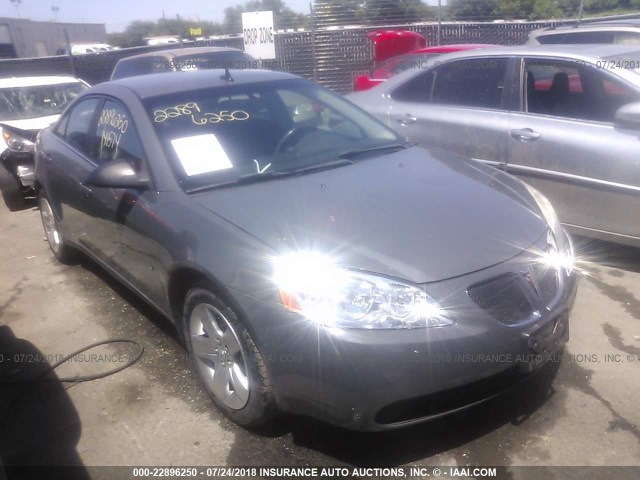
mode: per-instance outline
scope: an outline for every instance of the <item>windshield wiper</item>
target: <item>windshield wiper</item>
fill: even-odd
[[[255,172],[242,175],[231,180],[215,184],[189,189],[186,193],[195,193],[203,191],[233,186],[248,184],[262,181],[318,171],[353,164],[351,160],[339,158],[295,169],[283,171],[266,171],[261,173]]]
[[[389,144],[357,149],[350,150],[339,155],[339,158],[344,159],[350,159],[359,155],[374,152],[383,151],[387,150],[394,151],[402,149],[406,149],[414,145],[410,143],[392,143],[394,144]]]
[[[231,180],[215,184],[197,187],[187,190],[187,193],[193,193],[235,185],[249,184],[251,183],[258,182],[287,175],[285,173],[274,171],[269,171],[260,173],[256,172],[242,175]]]

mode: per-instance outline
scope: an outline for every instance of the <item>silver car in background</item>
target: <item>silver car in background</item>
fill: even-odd
[[[529,34],[528,39],[526,43],[530,45],[543,44],[605,44],[640,45],[640,19],[623,19],[621,20],[614,20],[594,22],[588,22],[547,28],[535,30]]]
[[[471,51],[442,56],[426,69],[406,72],[371,90],[352,94],[348,98],[389,125],[413,142],[459,154],[497,167],[518,176],[545,194],[555,207],[562,223],[575,233],[640,247],[640,94],[640,47],[613,45],[550,45],[512,47]]]

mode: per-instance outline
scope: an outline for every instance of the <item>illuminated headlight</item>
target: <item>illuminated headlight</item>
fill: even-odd
[[[575,260],[572,243],[562,227],[554,208],[546,197],[537,190],[529,185],[525,184],[538,205],[546,222],[550,229],[547,239],[547,248],[541,256],[540,262],[548,266],[558,269],[564,269],[567,275],[570,275],[575,265]]]
[[[2,133],[3,140],[11,151],[19,153],[28,153],[33,152],[35,147],[34,143],[20,136],[3,128]]]
[[[416,287],[373,275],[350,271],[336,265],[330,257],[314,252],[298,252],[274,259],[274,280],[279,289],[281,299],[284,307],[291,311],[296,312],[315,322],[329,326],[374,329],[397,328],[413,328],[445,326],[454,324],[435,303],[422,291]]]
[[[565,248],[561,249],[558,246],[554,232],[549,231],[547,238],[547,247],[540,257],[540,262],[548,267],[559,270],[564,268],[566,275],[570,275],[574,268],[575,264],[575,259],[572,245],[569,239],[563,231],[560,233],[566,237],[565,244]]]

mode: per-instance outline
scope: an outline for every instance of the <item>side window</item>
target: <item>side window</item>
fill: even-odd
[[[394,100],[407,102],[428,103],[430,99],[434,75],[432,71],[428,71],[420,74],[406,82],[391,93],[391,96]]]
[[[99,116],[93,146],[92,157],[99,165],[116,160],[128,160],[137,172],[143,168],[143,149],[139,137],[128,113],[122,105],[108,99],[104,104]]]
[[[436,70],[431,101],[433,103],[495,109],[501,109],[503,104],[504,81],[508,62],[507,58],[474,58],[449,62],[437,68]]]
[[[77,104],[69,114],[64,136],[67,142],[72,146],[84,154],[89,155],[91,146],[91,138],[90,131],[95,112],[100,100],[93,98],[82,101]]]
[[[605,31],[594,31],[590,32],[580,31],[575,32],[543,35],[538,37],[539,43],[544,44],[609,44],[614,43],[614,33]]]
[[[615,32],[615,44],[634,45],[640,45],[640,32]]]

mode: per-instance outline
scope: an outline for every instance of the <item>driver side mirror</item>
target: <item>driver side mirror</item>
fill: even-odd
[[[143,190],[148,189],[150,185],[148,178],[142,176],[135,171],[130,161],[122,159],[106,163],[98,167],[90,173],[85,182],[87,186],[101,187],[106,188],[132,189]]]
[[[614,117],[616,125],[636,129],[640,129],[640,102],[635,102],[624,105],[617,110]]]

